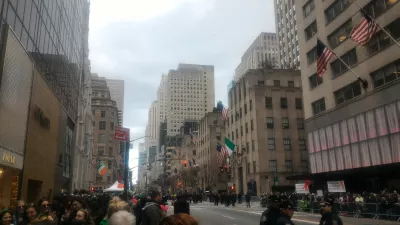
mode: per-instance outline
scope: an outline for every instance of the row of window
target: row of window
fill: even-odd
[[[371,72],[372,81],[373,79],[373,84],[375,88],[379,87],[387,83],[391,82],[400,78],[400,59],[399,59],[387,65],[372,73]],[[356,81],[334,92],[335,101],[337,105],[341,104],[358,96],[362,94],[360,83]],[[318,114],[326,110],[325,103],[325,98],[322,98],[312,103],[312,109],[314,115]]]
[[[269,109],[271,109],[273,108],[273,104],[272,97],[265,97],[265,107]],[[288,102],[287,98],[280,98],[280,108],[284,109],[288,108]],[[295,98],[295,108],[298,109],[303,109],[303,105],[302,100],[301,98]]]
[[[274,127],[274,118],[272,117],[266,117],[267,128],[269,129],[273,129]],[[289,118],[285,117],[283,117],[281,122],[283,130],[284,129],[289,129]],[[304,129],[304,119],[302,118],[296,118],[297,125],[297,129]]]
[[[276,139],[274,138],[268,138],[267,145],[268,143],[268,150],[276,150]],[[291,149],[291,142],[290,138],[283,138],[283,142],[284,150],[285,150],[289,151],[293,149]],[[302,151],[306,151],[306,142],[304,138],[300,138],[299,141],[299,150]]]
[[[106,128],[107,122],[105,121],[100,121],[99,120],[98,125],[99,130],[106,130]],[[112,130],[113,131],[115,127],[114,122],[110,122],[110,130]],[[93,126],[95,129],[95,122],[93,122]]]

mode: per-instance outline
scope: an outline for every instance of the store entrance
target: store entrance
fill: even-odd
[[[27,198],[28,202],[36,202],[38,200],[37,197],[40,196],[41,191],[42,187],[42,181],[30,179],[28,179],[28,189]]]
[[[17,203],[18,197],[19,174],[20,171],[6,166],[5,166],[0,166],[0,208],[9,207],[15,207]]]

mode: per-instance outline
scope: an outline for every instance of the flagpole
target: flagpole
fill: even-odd
[[[397,39],[395,39],[391,36],[389,32],[386,31],[383,27],[379,25],[375,19],[376,18],[371,17],[366,10],[359,5],[356,1],[357,0],[352,0],[353,3],[357,6],[367,15],[368,15],[369,18],[373,20],[373,21],[387,36],[399,47],[400,47],[400,43],[395,40]]]

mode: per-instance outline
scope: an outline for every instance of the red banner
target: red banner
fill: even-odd
[[[116,126],[115,128],[115,132],[114,139],[122,141],[131,141],[129,140],[130,136],[129,138],[130,134],[129,136],[130,130],[128,128],[120,127]]]

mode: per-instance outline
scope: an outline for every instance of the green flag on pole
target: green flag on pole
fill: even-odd
[[[229,156],[230,155],[234,152],[235,148],[236,145],[232,142],[229,138],[225,137],[225,147],[228,152]]]

